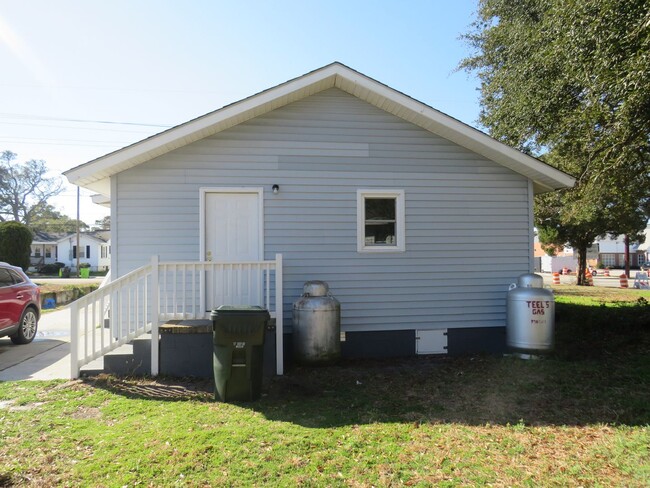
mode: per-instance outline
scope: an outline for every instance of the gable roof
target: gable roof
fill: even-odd
[[[91,239],[100,243],[107,243],[110,238],[110,231],[87,231],[85,232],[80,232],[80,238],[87,238]],[[76,233],[69,233],[59,238],[56,242],[58,243],[67,240],[76,238]]]
[[[33,237],[32,244],[37,244],[39,245],[52,243],[56,243],[64,234],[56,233],[58,234],[51,234],[46,232],[40,231],[33,231]]]
[[[85,187],[110,198],[110,176],[222,131],[256,117],[324,90],[335,87],[379,108],[449,140],[504,166],[532,180],[536,194],[572,186],[576,182],[572,177],[485,134],[429,106],[337,62],[336,62],[182,124],[64,172],[70,183]]]

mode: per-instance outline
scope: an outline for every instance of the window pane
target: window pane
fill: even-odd
[[[18,274],[13,271],[9,270],[8,270],[15,284],[19,284],[24,282],[24,279]]]
[[[375,220],[388,220],[395,221],[396,210],[395,208],[396,198],[370,198],[366,197],[365,204],[365,211],[366,221]]]
[[[396,245],[396,198],[365,198],[365,245],[369,246],[376,245]]]
[[[383,225],[366,225],[366,245],[396,245],[395,234],[395,224],[385,224]]]
[[[13,279],[8,270],[1,268],[0,269],[0,287],[12,286],[14,283]]]

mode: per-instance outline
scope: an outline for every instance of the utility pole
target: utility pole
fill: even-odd
[[[77,190],[77,212],[76,235],[76,260],[77,278],[81,277],[80,276],[80,224],[79,226],[80,219],[80,188],[78,185]]]

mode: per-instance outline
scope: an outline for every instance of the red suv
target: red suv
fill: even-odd
[[[0,337],[9,336],[14,344],[28,344],[35,338],[40,312],[40,289],[25,274],[21,269],[0,261]]]

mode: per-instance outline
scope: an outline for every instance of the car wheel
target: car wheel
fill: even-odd
[[[32,307],[28,307],[23,313],[21,317],[19,327],[16,333],[10,337],[14,344],[27,344],[33,341],[36,334],[38,322],[36,311]]]

